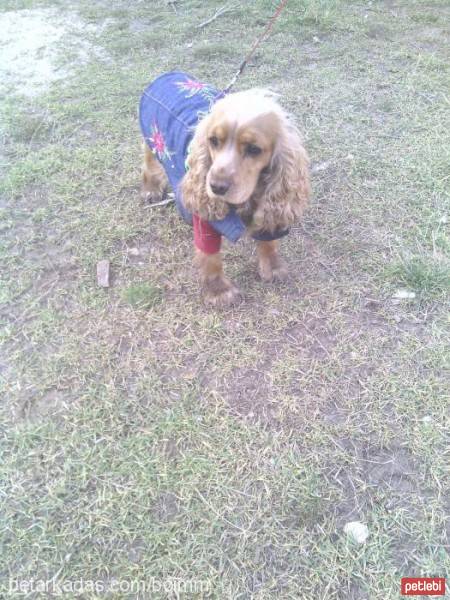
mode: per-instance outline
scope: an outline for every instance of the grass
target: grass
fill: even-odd
[[[166,69],[181,68],[223,87],[273,11],[273,0],[244,3],[200,31],[196,27],[222,5],[219,1],[184,0],[173,8],[160,0],[149,7],[139,3],[77,3],[73,29],[61,2],[4,3],[2,10],[56,8],[68,22],[67,43],[59,46],[58,65],[67,74],[32,98],[11,91],[0,102],[3,148],[0,189],[1,331],[1,549],[0,585],[4,597],[14,597],[12,582],[54,578],[59,586],[82,579],[100,582],[104,592],[85,589],[85,598],[103,597],[116,581],[154,583],[146,597],[170,597],[167,586],[185,582],[183,597],[383,600],[398,598],[401,576],[446,576],[449,572],[448,368],[449,208],[448,2],[404,2],[305,1],[290,4],[240,80],[238,88],[271,85],[302,128],[313,163],[314,198],[307,214],[282,245],[292,275],[288,283],[272,287],[257,280],[253,245],[246,241],[225,248],[226,273],[241,285],[245,302],[230,311],[211,312],[200,303],[190,232],[172,207],[150,210],[138,200],[140,148],[136,109],[140,92],[150,79]],[[366,544],[356,545],[342,532],[345,524],[356,519],[367,524],[370,534]],[[109,259],[113,276],[109,290],[96,287],[95,268],[100,259]],[[401,287],[417,294],[404,302],[392,298]],[[79,20],[87,24],[78,53]],[[137,597],[129,590],[120,597]]]
[[[396,265],[392,265],[390,269],[391,275],[393,280],[421,294],[430,296],[443,294],[447,293],[450,286],[450,272],[449,265],[444,261],[427,261],[420,258],[412,258],[414,259],[405,260]]]
[[[162,292],[160,288],[144,283],[137,283],[124,290],[124,300],[135,308],[147,309],[162,301]]]

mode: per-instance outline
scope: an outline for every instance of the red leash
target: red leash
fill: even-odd
[[[227,94],[235,84],[238,78],[244,70],[248,62],[253,55],[257,48],[263,40],[267,38],[268,35],[272,29],[275,22],[279,17],[281,13],[286,6],[289,0],[281,0],[281,1],[272,17],[270,19],[266,27],[260,36],[256,40],[251,49],[245,58],[240,65],[238,70],[228,85],[223,91],[224,94]]]

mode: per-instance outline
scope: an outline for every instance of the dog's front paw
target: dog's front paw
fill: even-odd
[[[239,302],[241,298],[240,291],[231,281],[226,278],[218,276],[210,279],[205,282],[204,289],[204,301],[210,305],[219,308],[223,308],[231,306]]]
[[[159,191],[161,190],[146,190],[143,186],[140,193],[141,198],[145,204],[153,204],[164,201],[166,195],[165,190]]]
[[[258,269],[261,279],[266,282],[278,282],[285,281],[288,277],[288,270],[286,265],[282,259],[278,256],[271,255],[273,256],[266,257],[262,260],[259,261]]]

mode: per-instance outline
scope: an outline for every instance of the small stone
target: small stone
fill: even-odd
[[[368,527],[364,524],[355,520],[354,522],[350,522],[345,525],[343,529],[346,534],[354,541],[361,544],[365,542],[369,535]]]
[[[313,174],[327,170],[332,164],[332,160],[326,160],[328,161],[323,161],[312,166],[311,171]]]
[[[422,421],[425,423],[432,423],[433,421],[433,420],[432,416],[428,415],[422,418]]]
[[[134,247],[130,248],[128,248],[128,254],[134,256],[139,256],[140,254],[140,252],[138,248]]]
[[[97,263],[97,282],[100,287],[106,288],[110,286],[110,262],[107,260],[102,260]]]
[[[392,297],[395,299],[414,299],[416,296],[415,292],[403,289],[401,289],[396,291],[394,295]]]

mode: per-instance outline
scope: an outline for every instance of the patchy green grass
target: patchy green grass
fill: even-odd
[[[390,275],[393,281],[408,288],[413,291],[417,292],[423,296],[433,296],[447,293],[450,287],[450,266],[447,261],[427,261],[421,258],[412,258],[414,259],[404,260],[396,265],[394,263],[390,269]]]
[[[0,284],[1,510],[1,595],[12,598],[13,582],[53,578],[61,585],[83,579],[101,582],[104,592],[84,590],[86,599],[104,597],[116,580],[147,583],[147,597],[170,597],[168,586],[185,582],[184,597],[385,600],[398,598],[401,576],[449,574],[448,355],[450,105],[449,7],[446,0],[381,2],[304,0],[290,3],[239,82],[239,88],[266,85],[276,90],[303,130],[313,163],[314,197],[307,215],[282,244],[292,276],[286,285],[268,286],[257,279],[253,244],[247,241],[225,248],[226,271],[242,288],[245,302],[230,311],[214,312],[201,305],[192,255],[191,233],[171,207],[149,209],[138,199],[140,147],[136,108],[141,90],[159,72],[178,67],[224,87],[276,6],[272,0],[243,3],[202,29],[196,27],[224,4],[220,0],[141,3],[78,2],[70,15],[60,1],[3,3],[2,10],[55,8],[67,22],[67,36],[58,43],[56,62],[66,75],[33,97],[19,96],[12,87],[0,102],[2,149],[0,196]],[[356,545],[342,532],[345,524],[356,519],[367,524],[370,534],[365,544]],[[112,288],[99,290],[94,276],[98,259],[111,261]],[[400,287],[417,293],[403,301],[392,298]],[[79,20],[86,24],[80,42]],[[130,589],[119,597],[136,597]]]
[[[137,308],[147,309],[162,301],[162,290],[159,288],[146,283],[137,283],[130,286],[124,290],[123,295],[124,301]]]

